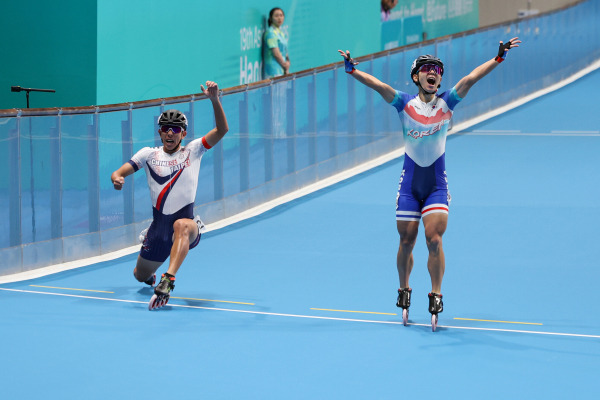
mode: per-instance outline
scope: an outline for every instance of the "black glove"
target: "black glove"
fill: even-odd
[[[501,63],[505,59],[507,54],[507,50],[511,48],[511,44],[510,40],[505,43],[506,44],[501,43],[499,44],[499,48],[497,57],[494,59],[499,63]]]

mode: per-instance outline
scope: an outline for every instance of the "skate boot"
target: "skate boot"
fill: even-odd
[[[443,311],[443,307],[442,294],[432,292],[428,294],[429,300],[429,311],[432,315],[431,320],[432,330],[434,333],[437,327],[438,318],[438,314]]]
[[[163,274],[159,283],[156,287],[154,291],[155,293],[152,297],[149,303],[149,310],[152,310],[160,308],[167,304],[170,297],[170,293],[174,290],[175,284],[174,286],[175,277],[169,274]]]
[[[410,302],[412,292],[412,288],[406,288],[402,289],[398,289],[398,296],[396,306],[402,308],[402,315],[403,325],[406,326],[408,321]]]
[[[144,282],[144,283],[150,286],[150,287],[154,287],[154,285],[156,282],[156,274],[154,274],[149,278]]]
[[[202,220],[201,220],[199,215],[196,215],[194,219],[194,223],[195,221],[198,227],[198,230],[200,234],[204,233],[208,230],[207,229],[205,225]]]

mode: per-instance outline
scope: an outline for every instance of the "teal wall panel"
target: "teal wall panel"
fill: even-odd
[[[19,2],[10,2],[2,12],[6,23],[0,24],[0,30],[7,46],[7,61],[0,66],[0,97],[0,108],[25,108],[25,93],[10,93],[10,85],[56,89],[56,94],[37,93],[31,94],[31,108],[102,105],[176,96],[200,92],[200,84],[208,80],[217,81],[222,88],[255,82],[261,79],[261,46],[267,13],[276,4],[269,0],[233,0],[227,3],[216,0],[88,0],[84,1],[70,0],[52,3],[42,0],[27,0]],[[352,49],[355,56],[374,53],[383,49],[384,28],[378,1],[348,0],[342,3],[317,0],[283,0],[276,3],[287,14],[284,29],[288,32],[292,73],[339,61],[338,49]],[[389,23],[401,25],[398,46],[422,40],[423,33],[432,38],[478,27],[478,0],[410,0],[401,3],[392,12]]]
[[[19,108],[26,108],[26,92],[14,93],[9,90],[11,86],[54,89],[57,93],[31,93],[30,98],[30,107],[34,108],[82,106],[96,104],[96,0],[62,0],[58,2],[51,2],[38,0],[2,1],[0,32],[2,40],[2,61],[0,65],[0,109]]]
[[[98,104],[108,104],[200,93],[200,84],[208,80],[215,80],[224,88],[255,82],[261,79],[261,47],[266,18],[274,4],[271,0],[231,1],[226,8],[220,0],[173,0],[168,3],[164,1],[132,0],[125,2],[114,0],[104,0],[98,5]],[[295,72],[339,61],[338,48],[350,47],[360,54],[368,54],[379,50],[379,6],[376,2],[372,7],[365,7],[364,2],[357,0],[346,1],[341,9],[338,3],[315,0],[283,0],[276,4],[284,10],[286,17],[284,28],[289,33],[289,48],[292,65],[291,71]]]

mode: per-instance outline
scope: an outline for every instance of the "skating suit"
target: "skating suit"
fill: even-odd
[[[403,130],[405,149],[405,158],[397,195],[396,219],[403,221],[418,221],[422,217],[432,213],[441,212],[447,214],[450,197],[445,167],[445,149],[448,126],[455,107],[462,99],[458,95],[455,88],[440,94],[436,94],[431,102],[425,103],[416,95],[412,95],[396,90],[396,95],[391,104],[397,109],[403,126]]]
[[[173,225],[176,220],[183,218],[194,219],[193,210],[202,155],[210,148],[204,137],[192,141],[171,155],[163,151],[163,147],[143,148],[134,155],[129,162],[137,172],[141,168],[145,169],[153,207],[153,221],[146,235],[140,254],[146,260],[164,262],[169,255],[172,245]],[[196,246],[200,239],[200,233],[195,242],[190,244],[190,249]]]

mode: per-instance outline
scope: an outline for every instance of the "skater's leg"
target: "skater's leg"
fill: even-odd
[[[174,230],[173,239],[173,243],[170,254],[170,261],[168,270],[167,272],[174,277],[189,252],[190,243],[194,242],[198,236],[198,226],[194,220],[185,218],[175,221],[173,226]]]
[[[416,240],[418,231],[419,221],[397,221],[397,229],[400,236],[400,241],[397,256],[397,267],[399,278],[400,288],[409,288],[409,278],[413,267],[414,261],[412,253]]]
[[[442,237],[446,230],[448,218],[448,214],[444,213],[433,213],[424,217],[423,220],[427,245],[429,251],[428,264],[428,268],[431,279],[432,287],[432,292],[441,293],[442,282],[445,270],[445,257],[442,244]]]
[[[147,260],[140,256],[138,256],[136,267],[135,267],[133,272],[136,279],[140,282],[145,282],[154,275],[156,271],[162,264],[162,262],[159,262]]]

